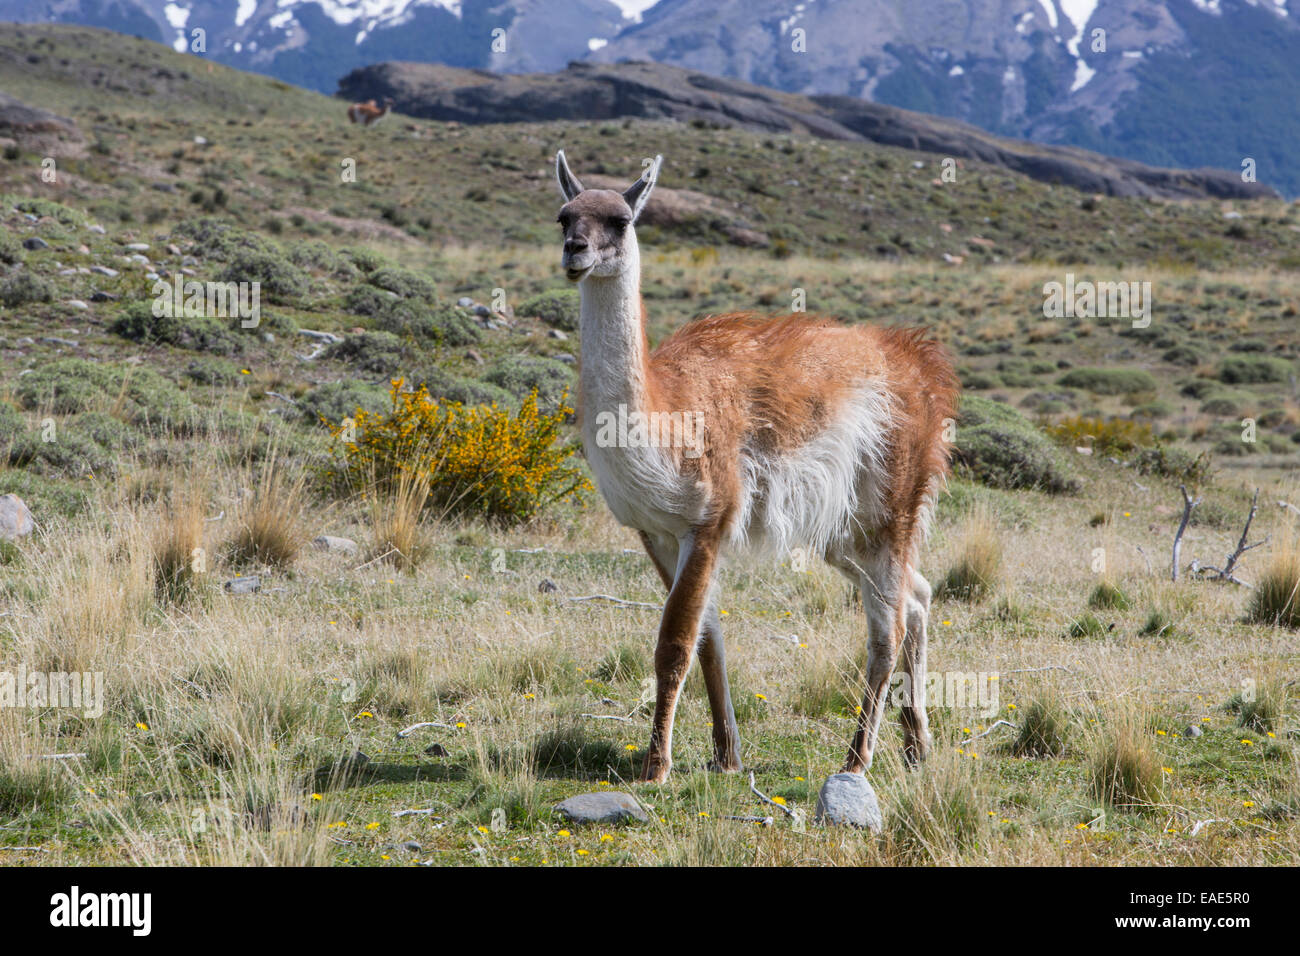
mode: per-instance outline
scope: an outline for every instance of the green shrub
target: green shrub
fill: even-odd
[[[1140,449],[1131,461],[1139,475],[1152,474],[1197,486],[1209,484],[1213,476],[1211,456],[1207,451],[1195,454],[1180,448],[1157,443],[1154,447]]]
[[[381,290],[369,285],[359,285],[352,288],[344,299],[344,307],[347,312],[358,315],[371,316],[379,314],[393,301],[393,297]]]
[[[378,331],[351,335],[330,347],[327,353],[328,357],[343,361],[362,370],[380,374],[393,374],[399,369],[403,350],[401,340],[390,332]]]
[[[259,282],[261,292],[273,301],[292,302],[306,295],[310,287],[309,279],[305,273],[277,251],[251,248],[243,248],[235,251],[230,258],[227,267],[216,277],[219,282]]]
[[[483,380],[505,390],[518,399],[524,399],[535,389],[543,406],[554,406],[570,388],[573,378],[571,370],[565,365],[554,360],[535,356],[509,356],[499,360],[491,366],[483,376]]]
[[[1218,377],[1222,382],[1230,384],[1247,384],[1281,382],[1286,382],[1292,372],[1292,366],[1284,360],[1269,356],[1232,356],[1223,360],[1218,371]]]
[[[465,347],[479,342],[482,336],[481,330],[469,315],[455,306],[439,305],[431,308],[421,303],[406,301],[389,301],[378,310],[376,323],[379,328],[401,336],[410,335],[423,345],[433,347]]]
[[[1124,368],[1095,368],[1083,367],[1071,370],[1058,380],[1058,384],[1105,395],[1121,395],[1133,392],[1153,391],[1157,389],[1157,382],[1151,374],[1143,370]]]
[[[14,265],[22,262],[25,257],[23,248],[18,239],[8,231],[0,231],[0,263]]]
[[[329,422],[339,422],[346,417],[354,417],[359,408],[374,413],[383,411],[390,404],[387,390],[380,387],[351,381],[322,385],[306,393],[298,402],[305,420],[313,424],[319,424],[323,419]]]
[[[190,362],[185,371],[185,376],[199,385],[219,387],[230,387],[238,384],[244,379],[238,367],[227,361],[215,358],[201,358]]]
[[[537,318],[549,325],[567,331],[577,331],[579,323],[580,295],[576,289],[565,288],[545,291],[526,300],[516,310],[518,315]]]
[[[402,298],[413,298],[431,301],[437,296],[435,284],[410,270],[397,267],[386,267],[375,270],[368,276],[368,280],[372,285],[395,294]]]
[[[432,397],[442,400],[455,402],[468,406],[497,404],[502,407],[516,406],[518,402],[515,396],[498,386],[477,379],[461,377],[438,367],[434,367],[415,377],[414,384],[426,387]]]
[[[217,355],[237,355],[243,351],[243,345],[237,333],[223,321],[208,317],[178,317],[154,315],[151,302],[135,302],[124,309],[110,327],[109,331],[129,340],[151,345],[165,344],[194,351],[210,352]]]
[[[157,426],[177,434],[189,433],[198,422],[198,410],[191,400],[170,381],[152,370],[122,363],[96,363],[74,358],[51,361],[18,380],[13,392],[23,407],[29,410],[49,410],[56,414],[67,415],[119,406],[122,418],[137,426]]]
[[[989,486],[1003,489],[1036,488],[1053,494],[1072,493],[1078,490],[1079,482],[1065,471],[1057,450],[1042,432],[1010,406],[984,398],[967,394],[962,396],[957,428],[956,457],[960,468],[976,480]]]
[[[54,294],[53,286],[49,282],[30,272],[22,271],[6,279],[0,286],[0,303],[6,307],[11,308],[26,304],[52,301]]]

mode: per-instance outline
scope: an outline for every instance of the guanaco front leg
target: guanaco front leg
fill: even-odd
[[[712,587],[720,536],[719,527],[712,526],[697,529],[679,540],[677,566],[661,622],[655,654],[656,704],[650,741],[642,772],[642,781],[663,782],[671,769],[672,732],[676,705],[696,647]]]

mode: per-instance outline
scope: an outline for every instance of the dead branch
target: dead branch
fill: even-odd
[[[992,733],[1001,726],[1006,726],[1014,728],[1015,725],[1009,721],[1000,719],[993,724],[981,733],[964,739],[959,743],[968,743],[982,738]]]
[[[404,739],[414,732],[421,729],[429,727],[434,727],[446,729],[454,729],[452,725],[436,722],[419,722],[398,731],[396,735],[398,739]]]
[[[1257,510],[1259,491],[1257,487],[1252,500],[1252,504],[1241,535],[1235,550],[1227,556],[1226,561],[1222,569],[1206,565],[1197,565],[1197,572],[1214,572],[1213,580],[1228,581],[1246,587],[1251,586],[1237,578],[1233,573],[1240,558],[1247,552],[1268,542],[1268,535],[1263,540],[1251,544],[1247,543],[1250,527]]]
[[[1172,550],[1172,557],[1171,580],[1177,582],[1182,538],[1194,509],[1200,502],[1201,498],[1192,499],[1188,494],[1184,484],[1179,486],[1184,500],[1184,512],[1174,539]]]
[[[618,606],[625,607],[647,608],[661,611],[663,605],[641,602],[630,601],[606,594],[594,594],[590,595],[569,598],[568,601],[576,603],[597,600],[610,602]]]
[[[749,772],[749,788],[759,799],[768,804],[780,808],[788,817],[795,818],[795,812],[783,803],[779,803],[767,796],[757,789],[755,782],[753,770]]]

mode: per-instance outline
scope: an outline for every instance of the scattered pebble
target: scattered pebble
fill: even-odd
[[[233,594],[245,594],[254,593],[260,590],[261,586],[261,582],[259,576],[250,576],[246,577],[239,577],[226,581],[224,585],[224,590]]]

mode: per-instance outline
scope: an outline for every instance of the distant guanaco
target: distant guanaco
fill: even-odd
[[[349,120],[353,123],[361,122],[365,127],[377,122],[389,113],[394,108],[394,100],[390,97],[386,97],[381,108],[374,99],[361,103],[355,103],[348,107],[347,113]]]

